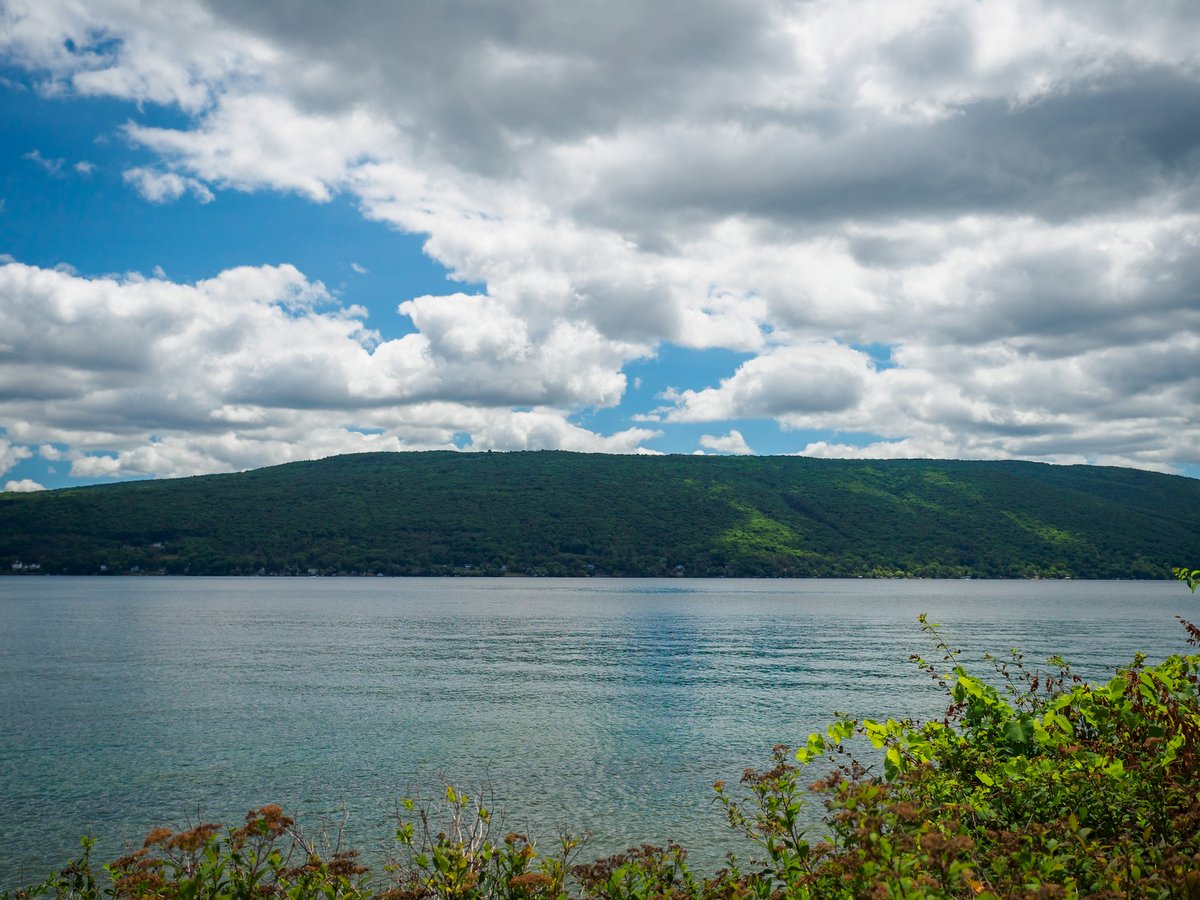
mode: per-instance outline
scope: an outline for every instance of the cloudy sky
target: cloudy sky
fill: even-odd
[[[1123,465],[1200,475],[1200,18],[1193,0],[861,0],[406,0],[0,0],[0,484],[9,490],[235,470],[346,452],[435,448],[801,454],[814,456],[1008,458]]]

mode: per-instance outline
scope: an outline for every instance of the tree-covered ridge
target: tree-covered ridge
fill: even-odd
[[[0,496],[0,564],[5,572],[237,574],[458,574],[766,576],[1162,577],[1174,561],[1194,555],[1195,535],[1200,534],[1200,481],[1128,469],[1029,463],[913,460],[857,461],[780,457],[611,456],[559,452],[485,453],[365,453],[231,474]]]

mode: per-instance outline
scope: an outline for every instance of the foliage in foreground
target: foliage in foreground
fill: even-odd
[[[1177,567],[1172,569],[1173,575],[1180,581],[1185,583],[1194,594],[1198,586],[1200,586],[1200,569],[1189,569],[1185,567]]]
[[[141,849],[95,871],[86,839],[82,857],[40,885],[1,897],[326,898],[390,898],[398,900],[755,900],[819,897],[939,898],[944,897],[1200,897],[1200,654],[1173,656],[1154,666],[1137,657],[1103,686],[1084,683],[1057,657],[1049,673],[1028,669],[1019,654],[992,660],[995,685],[969,673],[932,624],[921,619],[941,658],[913,661],[949,695],[945,717],[926,723],[839,719],[795,752],[777,746],[771,770],[746,772],[737,789],[718,781],[715,792],[729,823],[758,847],[754,859],[727,858],[726,868],[706,878],[692,873],[683,848],[645,845],[586,865],[576,863],[581,840],[566,835],[546,854],[523,834],[493,835],[491,815],[482,803],[451,789],[439,807],[405,802],[396,831],[397,854],[386,867],[384,884],[370,883],[353,850],[321,856],[277,806],[253,811],[233,830],[206,823],[180,832],[155,829]],[[825,806],[823,837],[809,838],[803,806],[815,794]],[[873,745],[883,773],[856,760],[852,747],[862,740]],[[1200,628],[1182,620],[1192,647],[1200,646]],[[834,768],[810,785],[808,772],[830,761]]]

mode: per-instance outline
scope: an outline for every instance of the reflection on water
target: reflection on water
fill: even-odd
[[[277,801],[310,825],[321,816],[348,814],[353,842],[367,849],[384,839],[394,799],[448,780],[462,787],[486,783],[517,826],[551,837],[557,829],[589,830],[596,854],[637,841],[673,838],[710,855],[726,838],[709,786],[767,761],[773,744],[798,742],[838,710],[875,716],[930,715],[940,710],[940,696],[905,660],[930,648],[914,621],[924,610],[978,668],[983,652],[1021,647],[1031,661],[1061,652],[1087,677],[1103,677],[1141,648],[1155,658],[1184,649],[1173,613],[1188,613],[1192,598],[1175,583],[1098,582],[440,579],[131,579],[0,578],[0,886],[42,876],[74,849],[85,830],[100,836],[100,857],[107,860],[154,825],[196,815],[233,822],[253,806]]]

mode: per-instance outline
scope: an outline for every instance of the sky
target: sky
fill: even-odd
[[[1200,477],[1200,18],[1193,0],[639,0],[337,0],[0,0],[0,486],[9,491],[231,471],[350,452],[435,449],[811,455],[817,457],[1015,459],[1128,466]]]

